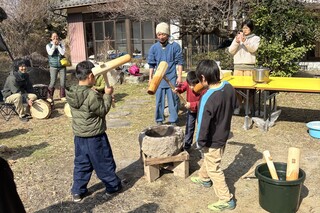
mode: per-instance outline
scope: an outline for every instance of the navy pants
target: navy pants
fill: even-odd
[[[94,169],[98,177],[105,185],[107,192],[113,192],[118,190],[121,185],[120,178],[115,174],[116,167],[111,148],[106,133],[100,135],[92,137],[87,138],[75,136],[74,140],[75,148],[74,171],[74,180],[73,185],[71,190],[72,194],[83,194],[87,192],[87,185]]]
[[[196,119],[197,117],[197,113],[193,113],[188,110],[187,115],[186,121],[186,125],[184,147],[186,148],[190,148],[192,144],[193,140],[193,138],[195,130]]]
[[[172,92],[171,88],[158,88],[156,92],[156,104],[155,121],[158,122],[163,122],[164,120],[164,112],[166,97],[167,97],[169,112],[170,115],[169,116],[168,121],[171,123],[177,123],[178,121],[179,102],[179,98],[176,94]]]

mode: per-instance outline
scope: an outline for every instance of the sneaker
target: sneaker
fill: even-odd
[[[223,201],[219,201],[215,203],[208,205],[208,208],[211,210],[218,212],[220,212],[228,209],[229,210],[235,209],[236,204],[235,203],[234,199],[231,199],[231,200],[227,202]]]
[[[74,194],[72,195],[73,197],[73,201],[75,202],[79,202],[84,198],[79,194]]]
[[[174,127],[178,125],[175,123],[171,123],[170,125],[174,126]]]
[[[24,122],[28,122],[30,120],[26,117],[24,116],[20,118],[19,117],[20,121]]]
[[[122,190],[122,185],[120,184],[117,188],[116,190],[111,192],[106,190],[105,195],[105,196],[109,197],[114,195],[118,193]]]
[[[204,181],[199,178],[201,177],[191,177],[191,181],[194,183],[201,185],[207,188],[211,187],[213,184],[211,180],[207,181]]]
[[[242,108],[239,107],[235,109],[234,108],[234,113],[235,115],[239,115],[240,113],[240,109]]]
[[[27,119],[32,119],[32,116],[30,114],[26,113],[24,117],[29,118]]]
[[[164,123],[160,121],[159,122],[158,120],[157,125],[162,125]]]

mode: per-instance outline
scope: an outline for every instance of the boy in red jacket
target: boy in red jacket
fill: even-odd
[[[180,84],[179,85],[175,90],[175,92],[182,93],[186,91],[187,95],[185,107],[188,109],[186,121],[186,128],[185,132],[184,149],[186,150],[190,149],[193,141],[193,138],[195,129],[196,117],[197,119],[198,104],[201,97],[206,91],[207,90],[203,90],[198,94],[193,91],[194,87],[199,81],[195,73],[195,71],[189,71],[186,78],[186,81]]]

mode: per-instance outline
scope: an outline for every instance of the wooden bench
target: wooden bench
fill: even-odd
[[[173,163],[173,167],[167,167],[166,169],[173,171],[175,177],[176,176],[185,178],[189,176],[189,159],[190,159],[188,151],[184,151],[174,156],[165,157],[161,158],[152,158],[148,157],[143,153],[142,152],[144,167],[144,173],[148,181],[151,182],[155,181],[156,179],[160,177],[160,170],[163,164],[169,163]]]

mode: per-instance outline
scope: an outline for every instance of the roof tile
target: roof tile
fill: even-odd
[[[66,1],[65,1],[58,3],[54,5],[53,4],[53,9],[57,9],[56,10],[60,9],[64,9],[76,7],[92,5],[94,4],[105,3],[110,2],[115,0],[68,0]]]

